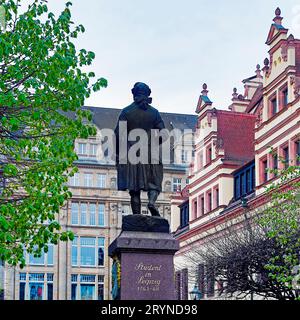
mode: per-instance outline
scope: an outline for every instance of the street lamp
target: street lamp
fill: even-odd
[[[190,293],[191,300],[200,300],[201,298],[201,293],[198,288],[198,286],[196,283],[192,291],[188,292]]]

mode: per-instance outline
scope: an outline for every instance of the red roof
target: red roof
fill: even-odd
[[[222,139],[225,155],[225,160],[237,161],[244,164],[251,160],[255,158],[254,147],[254,133],[256,117],[255,115],[245,114],[235,112],[227,111],[223,111],[217,110],[218,132],[218,139]]]

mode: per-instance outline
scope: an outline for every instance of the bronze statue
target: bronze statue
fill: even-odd
[[[151,106],[152,98],[150,98],[151,90],[147,84],[137,82],[132,90],[134,101],[131,105],[123,109],[119,117],[117,126],[115,130],[116,138],[116,162],[118,174],[118,190],[128,190],[131,197],[131,205],[133,214],[141,214],[141,191],[147,192],[149,201],[148,208],[153,216],[160,216],[158,209],[155,207],[155,203],[162,189],[163,169],[163,165],[160,158],[156,163],[152,163],[151,159],[158,156],[155,154],[151,154],[151,129],[163,130],[165,126],[158,110]],[[147,150],[149,162],[145,163],[131,163],[127,153],[134,143],[128,139],[128,135],[120,132],[120,123],[124,121],[127,125],[127,130],[128,134],[133,130],[138,129],[142,129],[147,133],[148,139],[148,146],[144,145]],[[127,145],[125,160],[120,151],[121,145]]]

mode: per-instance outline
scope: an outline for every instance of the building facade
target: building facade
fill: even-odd
[[[5,299],[19,300],[97,300],[110,299],[111,283],[111,260],[108,256],[108,245],[120,234],[123,216],[131,213],[129,196],[127,192],[117,190],[117,174],[114,162],[107,156],[103,146],[103,129],[114,130],[120,110],[116,109],[86,107],[93,113],[93,121],[98,131],[97,136],[84,140],[78,139],[75,146],[78,157],[77,166],[79,171],[69,180],[69,186],[73,196],[61,211],[59,221],[63,230],[70,230],[76,235],[73,242],[61,242],[56,246],[50,245],[48,252],[37,258],[27,254],[26,259],[27,263],[26,267],[22,269],[6,266],[3,275],[5,294]],[[172,162],[164,167],[163,191],[160,195],[157,202],[158,208],[162,216],[171,222],[170,196],[186,185],[188,164],[191,160],[193,145],[193,131],[196,121],[196,117],[192,115],[186,115],[162,113],[162,117],[168,130],[177,129],[178,134],[181,130],[187,142],[185,144],[179,143],[180,137],[177,137],[172,145]],[[148,214],[147,203],[147,194],[142,195],[142,214]]]
[[[176,256],[177,269],[176,273],[177,299],[185,299],[196,284],[205,299],[219,299],[221,290],[217,281],[206,275],[206,267],[201,260],[196,266],[188,263],[186,257],[215,239],[221,236],[229,221],[239,227],[244,220],[245,202],[250,215],[263,208],[268,202],[266,187],[278,177],[269,169],[279,169],[293,165],[299,164],[300,146],[300,40],[294,38],[282,24],[281,10],[277,8],[267,37],[268,55],[264,62],[264,67],[257,66],[255,75],[244,80],[244,93],[240,94],[234,89],[230,111],[216,110],[208,96],[207,85],[203,87],[196,112],[198,116],[197,129],[195,135],[195,159],[190,168],[189,184],[186,188],[185,194],[179,193],[172,198],[172,214],[176,215],[175,235],[180,242],[180,249]],[[186,223],[186,214],[189,218],[189,224]],[[180,208],[175,207],[181,204]]]

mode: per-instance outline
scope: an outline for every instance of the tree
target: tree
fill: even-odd
[[[276,266],[281,267],[284,263],[284,249],[273,239],[269,238],[266,231],[262,227],[255,223],[255,218],[247,218],[238,225],[229,220],[225,224],[224,229],[204,244],[196,247],[185,254],[186,263],[191,269],[191,275],[195,275],[190,280],[194,283],[198,283],[201,293],[209,293],[210,288],[214,283],[218,283],[218,290],[217,294],[223,298],[248,299],[259,296],[265,299],[271,298],[280,300],[285,299],[295,300],[298,295],[297,291],[290,288],[287,284],[277,281],[277,279],[269,276],[269,272],[266,267],[271,259],[275,256],[279,257],[276,261]],[[199,276],[199,266],[203,266],[204,273]]]
[[[33,0],[25,12],[20,12],[20,1],[6,0],[1,2],[5,10],[6,26],[0,34],[0,165],[2,188],[0,195],[0,258],[10,264],[24,266],[24,249],[37,256],[48,249],[48,243],[57,244],[59,240],[66,241],[74,236],[69,232],[62,232],[58,219],[60,209],[72,195],[66,185],[68,180],[77,170],[73,163],[77,158],[74,148],[74,142],[77,137],[85,138],[96,133],[95,127],[91,123],[91,113],[81,109],[85,99],[90,96],[91,92],[107,86],[107,81],[103,78],[92,80],[95,76],[93,72],[82,71],[90,65],[95,57],[95,53],[82,49],[78,51],[72,41],[85,31],[82,25],[75,26],[71,19],[70,2],[66,3],[64,10],[56,17],[53,12],[48,13],[47,0]]]
[[[300,266],[300,223],[300,168],[296,159],[294,165],[285,162],[283,158],[278,160],[282,163],[282,169],[268,170],[278,178],[268,186],[267,191],[270,195],[270,205],[264,207],[259,216],[258,223],[266,230],[268,238],[273,240],[281,250],[272,256],[266,265],[270,278],[293,291],[295,294],[294,298],[300,299],[299,291],[295,287],[294,281],[295,277],[295,270]],[[275,152],[272,149],[271,153]],[[278,263],[280,261],[283,263]]]

